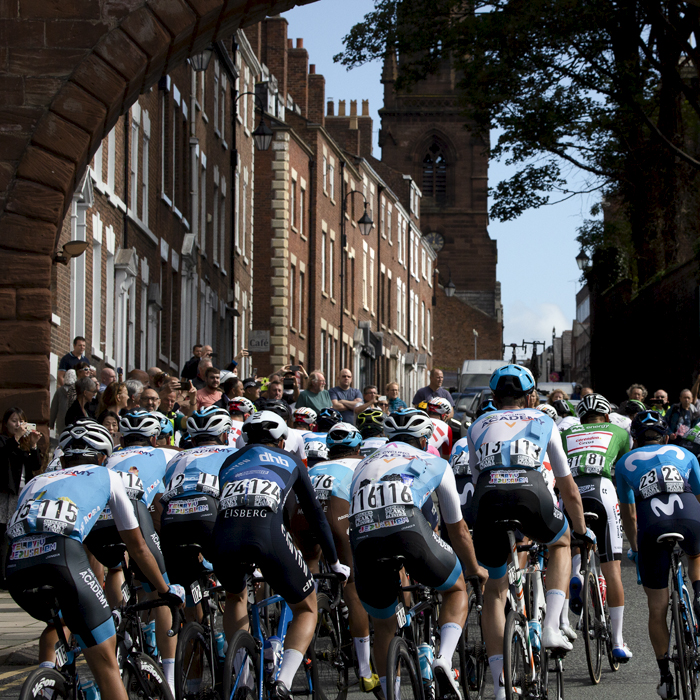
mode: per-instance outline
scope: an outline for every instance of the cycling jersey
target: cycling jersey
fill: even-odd
[[[625,416],[615,412],[611,412],[609,415],[610,422],[622,428],[629,434],[631,425],[631,420]],[[630,437],[630,450],[632,446],[632,441]]]
[[[131,446],[114,453],[104,464],[107,468],[120,474],[129,496],[133,500],[139,500],[147,506],[151,505],[156,494],[163,492],[163,480],[168,462],[175,456],[182,453],[172,449],[147,446]]]
[[[383,436],[375,436],[364,439],[359,453],[364,457],[371,455],[388,442],[388,438]]]
[[[433,432],[428,443],[435,448],[444,458],[448,458],[452,449],[453,443],[452,430],[450,426],[440,419],[431,418],[434,428]]]
[[[317,499],[326,513],[331,496],[350,502],[350,489],[355,467],[361,462],[354,458],[343,458],[319,463],[309,470],[309,476],[313,485]]]
[[[305,436],[308,432],[292,428],[288,428],[288,436],[285,440],[284,450],[299,457],[305,465],[307,458],[305,448]],[[245,447],[247,443],[245,439],[241,433],[236,442],[236,447],[241,448]],[[323,441],[325,442],[326,434],[323,434]],[[312,435],[317,435],[312,433]]]
[[[598,475],[608,479],[612,478],[612,467],[629,449],[629,436],[622,428],[610,423],[588,423],[573,426],[561,432],[562,443],[568,459],[569,468],[574,476],[591,475]]]
[[[161,498],[161,503],[165,504],[176,498],[194,497],[204,494],[210,494],[218,500],[220,495],[219,480],[219,472],[224,461],[232,454],[233,450],[227,446],[217,445],[209,445],[194,448],[178,453],[169,461],[163,480],[165,485]]]
[[[450,457],[449,462],[455,476],[456,487],[459,494],[462,513],[465,520],[470,526],[474,524],[471,509],[474,486],[471,469],[469,465],[469,457],[468,436],[461,438],[454,444]]]
[[[230,429],[227,434],[227,445],[230,447],[238,447],[238,441],[242,434],[242,430],[243,422],[237,421],[232,421],[232,425]]]
[[[218,576],[227,590],[238,592],[244,588],[247,574],[253,564],[260,567],[273,589],[292,604],[303,600],[313,588],[313,580],[300,552],[296,548],[285,524],[285,513],[289,495],[293,492],[310,526],[318,533],[319,541],[327,561],[334,563],[338,559],[330,528],[316,496],[306,468],[298,457],[273,446],[256,444],[247,446],[225,459],[219,474],[221,493],[218,516],[214,530],[215,552],[213,563]]]
[[[14,559],[22,558],[22,551],[33,552],[32,542],[35,538],[22,536],[45,533],[63,535],[82,543],[94,526],[105,506],[109,506],[118,530],[130,530],[139,527],[121,479],[117,474],[99,466],[80,466],[74,468],[42,474],[31,480],[21,492],[16,510],[7,525],[7,535],[13,542]],[[21,537],[21,545],[15,547],[13,541]]]
[[[557,421],[557,427],[560,432],[562,432],[576,425],[580,425],[581,423],[580,418],[573,416],[564,417]]]
[[[377,618],[386,619],[394,614],[399,576],[388,558],[398,554],[404,557],[406,567],[414,578],[424,584],[444,591],[452,587],[460,577],[462,568],[452,548],[437,535],[421,509],[433,506],[431,495],[437,494],[444,522],[452,524],[461,521],[462,515],[453,472],[446,461],[405,443],[390,442],[355,467],[351,487],[350,520],[350,539],[353,552],[357,593],[367,612]]]

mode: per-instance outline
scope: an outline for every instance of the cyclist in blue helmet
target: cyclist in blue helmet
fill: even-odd
[[[476,413],[476,418],[480,418],[483,414],[496,411],[498,410],[494,403],[493,398],[488,398],[481,403]]]
[[[324,408],[318,414],[316,424],[318,433],[319,432],[327,433],[332,426],[342,421],[342,416],[338,410],[331,408]]]
[[[172,449],[178,449],[173,446],[174,432],[173,422],[164,414],[155,411],[154,414],[160,421],[160,431],[157,436],[156,443],[158,447],[168,447]]]
[[[508,589],[506,566],[509,550],[507,529],[502,521],[518,520],[524,535],[549,546],[549,559],[547,575],[547,604],[542,641],[544,647],[571,650],[572,645],[559,629],[560,616],[565,602],[571,567],[569,526],[554,497],[554,477],[574,526],[577,538],[595,542],[595,536],[586,528],[580,496],[570,470],[556,425],[549,416],[528,406],[536,382],[529,370],[519,365],[511,364],[495,370],[489,382],[497,411],[484,414],[471,425],[468,432],[469,466],[475,487],[472,508],[474,519],[474,546],[479,563],[489,571],[489,579],[486,585],[483,629],[497,700],[505,699],[505,689],[500,683],[503,660],[506,593]]]

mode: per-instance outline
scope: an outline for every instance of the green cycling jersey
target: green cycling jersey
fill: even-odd
[[[571,471],[574,477],[582,475],[598,475],[612,479],[612,465],[630,449],[630,442],[628,433],[620,427],[611,423],[589,423],[572,426],[561,433],[561,437]]]

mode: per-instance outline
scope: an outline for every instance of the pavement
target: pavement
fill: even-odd
[[[634,565],[625,556],[622,563],[623,581],[626,593],[625,626],[625,639],[634,653],[634,659],[613,674],[604,660],[602,680],[598,686],[592,686],[589,680],[583,644],[580,639],[575,643],[574,650],[565,658],[565,697],[569,700],[586,700],[590,698],[622,700],[651,700],[657,697],[655,689],[658,678],[658,671],[647,633],[647,612],[646,599],[642,587],[637,585]],[[0,700],[14,700],[18,697],[22,682],[38,662],[38,639],[44,624],[35,620],[19,608],[5,591],[0,591]],[[358,692],[352,692],[347,696],[352,700],[371,700],[372,696],[364,696]],[[493,698],[492,686],[489,681],[485,698]]]

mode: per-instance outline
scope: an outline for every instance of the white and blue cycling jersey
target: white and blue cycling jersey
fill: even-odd
[[[37,533],[62,535],[82,542],[94,526],[105,506],[110,506],[118,530],[129,530],[138,528],[138,522],[119,475],[98,465],[78,467],[41,474],[30,481],[21,492],[16,510],[7,525],[7,536],[12,539]]]
[[[359,453],[364,457],[369,456],[388,443],[388,438],[383,436],[375,436],[364,439]]]
[[[104,464],[107,468],[120,474],[128,495],[131,500],[143,502],[146,506],[150,506],[157,493],[164,492],[164,477],[168,463],[175,455],[180,454],[176,450],[147,446],[131,446],[114,453]]]
[[[522,408],[496,411],[485,414],[476,420],[468,429],[469,463],[475,485],[481,472],[508,469],[514,470],[533,469],[542,473],[549,488],[553,493],[554,477],[559,478],[567,476],[571,473],[558,430],[553,420],[542,412],[535,409]]]
[[[648,445],[629,451],[615,464],[615,473],[617,484],[618,496],[621,503],[630,504],[664,493],[691,493],[696,496],[700,495],[700,465],[696,457],[690,452],[676,445]]]
[[[471,468],[469,462],[469,444],[468,437],[466,436],[457,440],[454,444],[450,455],[449,462],[456,477],[467,477],[471,478],[472,474]]]
[[[415,506],[420,509],[431,497],[433,491],[437,495],[443,520],[448,523],[455,523],[463,519],[453,472],[446,460],[402,442],[389,442],[364,460],[356,467],[351,484],[351,514],[369,509],[394,505]],[[396,475],[397,479],[385,479],[391,475]]]
[[[350,501],[350,491],[352,479],[356,466],[361,462],[357,459],[349,458],[344,458],[325,462],[321,462],[310,468],[308,473],[315,490],[316,496],[326,511],[330,497],[336,497],[348,502]]]
[[[303,432],[303,439],[305,444],[312,442],[320,442],[326,445],[327,436],[328,434],[326,432],[322,433],[309,432]]]
[[[223,462],[237,449],[221,445],[210,445],[190,449],[176,454],[168,463],[164,479],[164,491],[161,497],[161,502],[166,503],[174,498],[203,495],[212,495],[218,500],[220,495],[219,474]]]

